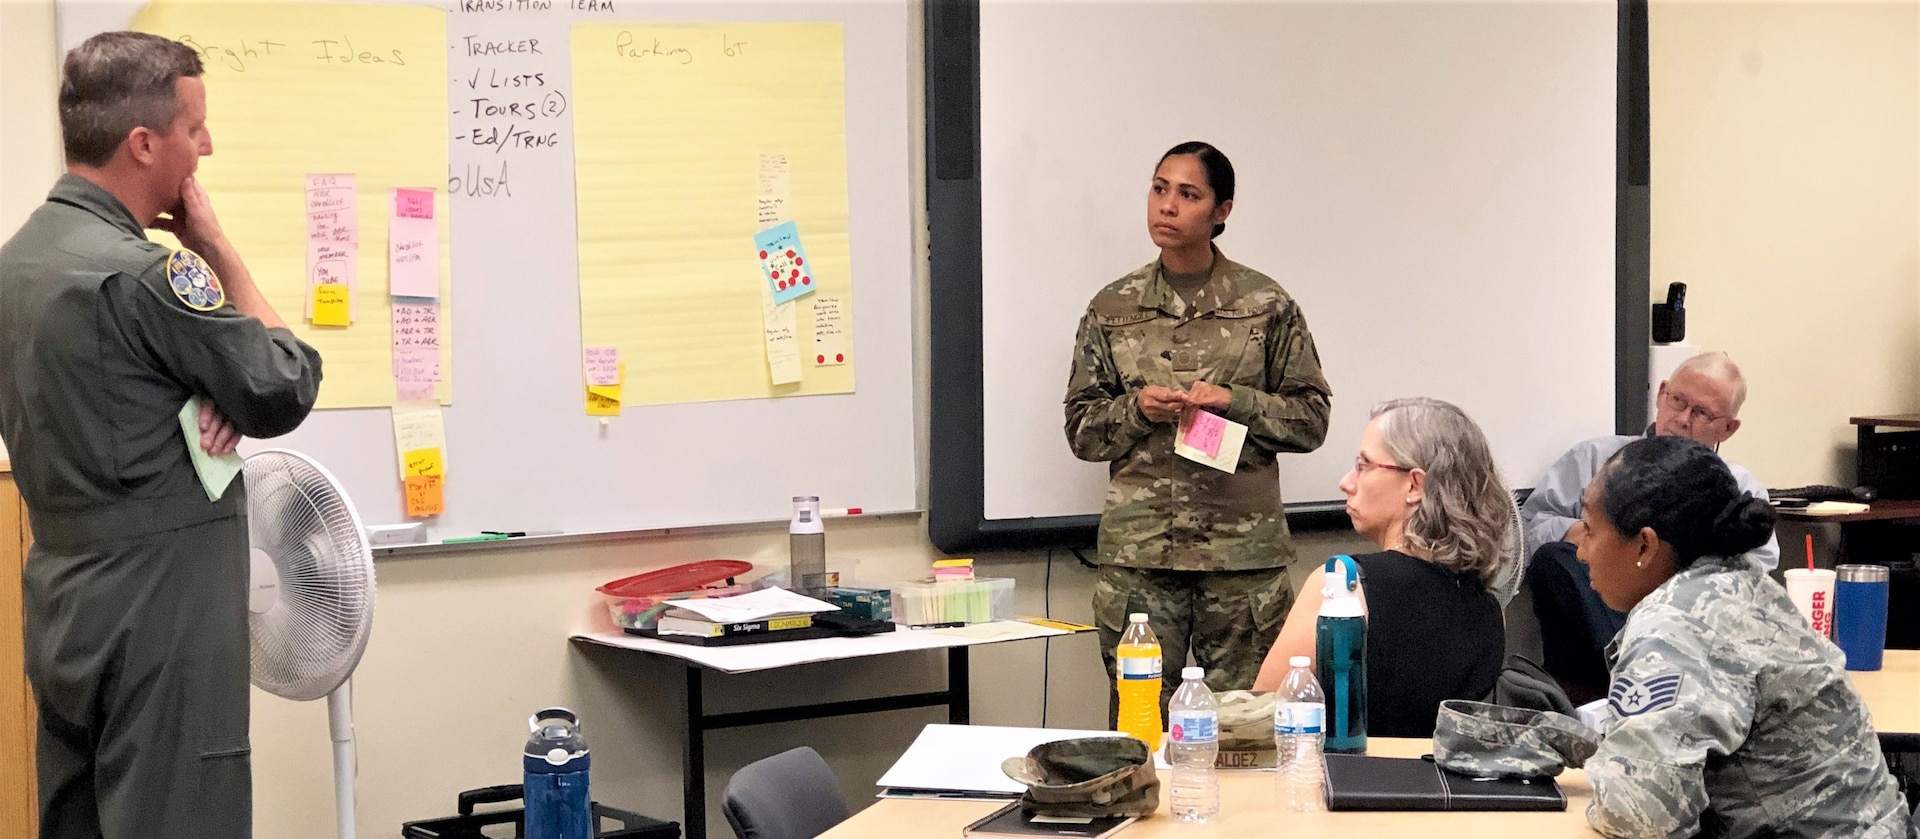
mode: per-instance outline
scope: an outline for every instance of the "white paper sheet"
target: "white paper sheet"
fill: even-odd
[[[1024,755],[1038,744],[1066,739],[1124,736],[1112,731],[1002,727],[991,726],[929,724],[903,755],[875,784],[882,787],[1018,794],[1026,789],[1021,783],[1006,776],[1000,766],[1005,759]]]
[[[758,620],[778,615],[835,611],[837,606],[784,589],[768,588],[746,594],[726,597],[692,599],[673,602],[674,608],[696,613],[714,622],[741,622]]]

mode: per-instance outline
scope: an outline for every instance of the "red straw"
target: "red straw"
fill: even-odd
[[[1806,548],[1807,566],[1808,570],[1814,570],[1814,559],[1813,536],[1810,532],[1805,538],[1806,542]]]

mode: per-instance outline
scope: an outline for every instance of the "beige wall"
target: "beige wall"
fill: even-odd
[[[1920,409],[1914,378],[1920,282],[1916,275],[1915,23],[1912,4],[1883,7],[1655,6],[1655,279],[1692,282],[1696,341],[1735,352],[1755,382],[1745,430],[1727,450],[1774,484],[1838,479],[1832,448],[1845,442],[1847,413]],[[493,549],[382,562],[376,630],[357,678],[359,828],[367,836],[392,836],[401,821],[448,814],[456,790],[516,780],[525,715],[557,702],[582,711],[596,755],[596,797],[656,815],[679,818],[678,671],[643,657],[569,645],[569,633],[603,623],[591,587],[646,568],[715,556],[782,562],[785,534],[772,527],[535,549]],[[43,194],[58,162],[52,115],[50,1],[0,0],[0,103],[12,119],[0,138],[0,229],[10,230]],[[323,703],[296,704],[256,693],[254,727],[257,834],[295,839],[332,835],[330,765]],[[974,655],[975,721],[1036,726],[1041,721],[1042,661],[1052,676],[1045,713],[1049,725],[1091,727],[1103,723],[1105,690],[1091,637],[983,648]],[[791,745],[811,744],[829,756],[854,807],[871,800],[871,783],[935,711],[903,711],[849,719],[738,730],[710,736],[710,782],[716,792],[732,768]],[[814,701],[937,687],[942,677],[939,657],[925,654],[709,682],[710,710],[736,710],[788,693]],[[836,523],[829,536],[831,562],[869,582],[913,576],[933,554],[920,519],[909,517]],[[1090,575],[1067,554],[987,557],[989,573],[1016,577],[1019,612],[1041,613],[1051,565],[1051,611],[1068,619],[1087,619]],[[1305,540],[1309,557],[1359,547],[1348,537]],[[1851,361],[1844,369],[1814,355],[1836,341]]]
[[[0,231],[12,232],[41,200],[61,166],[54,93],[58,83],[53,4],[39,0],[0,0],[0,44],[7,45],[0,53],[0,114],[8,115],[8,127],[0,132]],[[0,461],[7,457],[4,441],[0,439]]]
[[[1652,279],[1656,296],[1673,280],[1689,283],[1689,339],[1703,348],[1728,350],[1744,370],[1751,386],[1742,429],[1722,450],[1772,487],[1854,481],[1850,416],[1920,411],[1920,211],[1920,138],[1919,6],[1912,2],[1656,2],[1650,10],[1652,157]]]

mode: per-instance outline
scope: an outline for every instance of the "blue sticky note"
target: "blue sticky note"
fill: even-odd
[[[807,259],[795,222],[789,221],[758,233],[754,238],[759,254],[762,279],[766,281],[772,291],[775,304],[782,304],[814,291],[818,287],[812,275],[814,265]]]

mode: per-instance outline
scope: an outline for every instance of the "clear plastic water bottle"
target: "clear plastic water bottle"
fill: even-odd
[[[1325,696],[1313,672],[1313,660],[1306,656],[1294,656],[1289,659],[1290,670],[1283,684],[1275,708],[1276,782],[1283,809],[1295,812],[1323,810],[1322,775],[1322,752],[1326,709]]]
[[[1134,613],[1129,616],[1129,625],[1116,648],[1116,689],[1118,697],[1117,730],[1146,743],[1150,752],[1159,750],[1161,732],[1160,698],[1162,687],[1162,648],[1149,625],[1147,613]]]
[[[537,712],[528,720],[531,732],[523,757],[524,836],[528,839],[591,839],[595,836],[589,785],[590,755],[576,714],[564,708],[548,708]]]
[[[1220,794],[1215,765],[1218,754],[1218,702],[1203,680],[1204,672],[1201,667],[1185,667],[1182,672],[1183,683],[1173,696],[1168,707],[1168,760],[1172,768],[1170,811],[1176,820],[1186,822],[1206,822],[1219,814]]]

